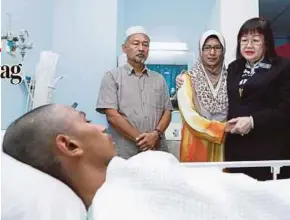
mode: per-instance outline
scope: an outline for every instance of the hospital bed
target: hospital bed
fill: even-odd
[[[2,193],[1,215],[1,219],[6,220],[48,220],[52,219],[57,220],[86,220],[87,211],[81,200],[79,198],[71,189],[61,182],[43,173],[12,158],[2,152],[1,156],[2,162],[2,168],[1,172],[2,178],[2,185],[1,189]],[[276,180],[281,167],[290,166],[290,160],[283,160],[279,161],[273,161],[231,162],[193,163],[182,163],[183,166],[193,168],[211,168],[221,170],[225,168],[244,167],[269,167],[272,171],[274,180]]]
[[[217,168],[221,170],[227,168],[237,168],[248,167],[246,168],[253,167],[269,167],[270,170],[271,168],[271,172],[273,175],[273,180],[277,180],[277,176],[280,172],[280,169],[285,166],[290,166],[290,160],[273,160],[271,161],[251,161],[231,162],[214,162],[206,163],[202,162],[192,163],[183,163],[182,162],[183,166],[189,167],[193,167],[198,168],[196,167],[203,168]]]
[[[93,215],[106,220],[132,219],[175,220],[181,219],[186,220],[226,220],[230,219],[239,220],[290,220],[289,210],[290,204],[290,179],[282,180],[258,181],[244,174],[224,174],[221,169],[229,167],[250,167],[254,166],[263,167],[280,167],[288,165],[290,161],[285,161],[285,165],[282,161],[258,162],[253,164],[246,162],[236,163],[179,163],[173,155],[162,152],[156,152],[148,151],[137,155],[131,158],[126,163],[119,159],[115,160],[107,174],[107,184],[102,188],[102,192],[94,201]],[[116,198],[113,202],[111,198]]]
[[[85,219],[86,214],[86,210],[80,199],[65,185],[61,182],[33,168],[19,162],[10,157],[2,152],[2,213],[1,215],[3,220],[47,220],[51,219],[74,220],[78,220]],[[269,167],[273,173],[273,179],[276,180],[279,173],[280,168],[286,166],[290,166],[290,161],[268,161],[236,162],[223,162],[201,163],[182,163],[183,167],[196,168],[212,168],[221,170],[225,168],[242,167]]]

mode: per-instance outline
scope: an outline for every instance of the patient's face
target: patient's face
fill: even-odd
[[[79,143],[84,152],[84,158],[88,163],[97,165],[98,166],[102,165],[107,166],[110,161],[116,154],[115,147],[112,141],[112,137],[106,133],[106,130],[104,126],[90,123],[86,118],[84,114],[76,111],[77,113],[75,121],[73,124],[77,137]]]

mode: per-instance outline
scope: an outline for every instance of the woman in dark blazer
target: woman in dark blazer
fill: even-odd
[[[229,107],[228,118],[230,123],[235,124],[235,126],[227,136],[225,146],[225,161],[247,161],[270,160],[290,160],[290,60],[282,58],[276,55],[274,44],[273,32],[268,21],[258,18],[254,18],[245,22],[240,29],[237,40],[237,59],[228,66],[228,73],[227,86],[229,102]],[[265,180],[272,179],[271,168],[231,168],[228,172],[241,172],[260,180]],[[290,178],[290,168],[282,168],[278,178]]]

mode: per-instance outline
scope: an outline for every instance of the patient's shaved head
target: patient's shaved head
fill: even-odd
[[[73,108],[61,105],[50,104],[50,105],[41,106],[27,113],[12,123],[6,131],[3,142],[3,151],[7,154],[22,162],[51,175],[59,179],[62,179],[61,175],[60,164],[53,153],[53,148],[55,144],[56,136],[60,134],[69,134],[71,129],[71,122],[76,112]]]

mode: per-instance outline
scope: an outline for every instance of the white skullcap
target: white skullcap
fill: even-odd
[[[133,27],[129,27],[126,32],[125,36],[125,40],[126,39],[132,35],[135,34],[143,34],[147,36],[149,38],[148,34],[147,33],[147,32],[144,27],[140,26],[131,26]]]
[[[200,52],[202,52],[202,48],[204,44],[208,37],[212,35],[217,37],[218,38],[220,42],[223,47],[223,53],[225,53],[226,49],[226,45],[224,37],[218,32],[214,30],[209,30],[202,34],[202,35],[200,39],[199,45],[200,49]]]

